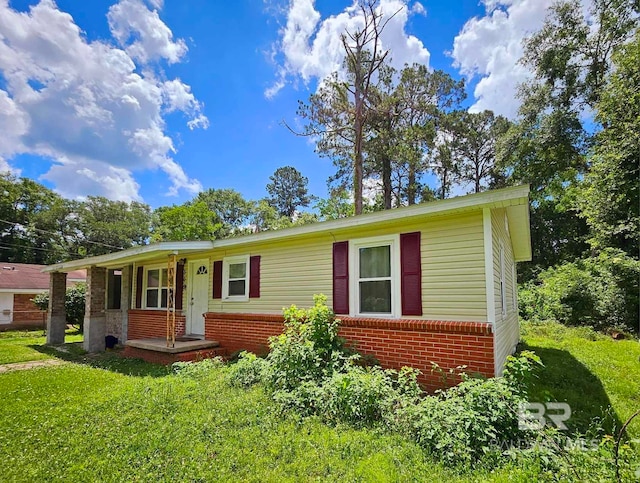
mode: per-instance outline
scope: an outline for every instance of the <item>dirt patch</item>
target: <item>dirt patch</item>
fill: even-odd
[[[60,365],[66,362],[58,359],[45,359],[47,360],[32,361],[6,364],[0,365],[0,373],[12,371],[34,369],[34,368],[55,366]]]

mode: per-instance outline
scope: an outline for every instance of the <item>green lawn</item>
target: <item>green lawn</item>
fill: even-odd
[[[0,364],[15,363],[28,361],[48,359],[52,357],[50,351],[46,352],[42,351],[42,346],[46,341],[46,337],[41,329],[33,331],[14,331],[0,332]],[[68,330],[65,339],[66,343],[82,341],[82,335],[73,330]]]
[[[280,415],[259,388],[248,390],[230,388],[225,381],[226,368],[210,372],[206,377],[192,379],[170,374],[166,368],[107,354],[94,358],[73,353],[66,356],[73,364],[0,374],[0,480],[5,481],[402,481],[532,481],[543,479],[537,468],[517,468],[508,464],[492,472],[476,468],[471,473],[459,474],[433,461],[415,444],[398,435],[388,435],[376,430],[357,430],[347,427],[332,428],[314,420],[298,421],[294,417]],[[581,418],[580,399],[590,399],[592,390],[602,391],[622,419],[638,404],[638,341],[585,340],[579,332],[562,332],[551,326],[524,329],[526,343],[541,354],[546,367],[534,388],[536,395],[553,395],[569,400]],[[586,372],[572,373],[581,364]],[[588,403],[583,411],[594,411]]]
[[[555,323],[533,324],[523,323],[522,328],[523,347],[537,352],[545,365],[534,382],[530,398],[539,401],[567,401],[572,409],[572,417],[567,424],[569,428],[585,432],[593,418],[601,418],[605,409],[611,405],[613,412],[604,419],[605,427],[611,431],[618,427],[640,408],[640,344],[637,340],[616,340],[585,328],[569,328]],[[640,416],[629,425],[628,432],[634,438],[640,437]]]

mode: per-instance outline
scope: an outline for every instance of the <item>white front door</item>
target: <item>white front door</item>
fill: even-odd
[[[207,259],[189,261],[188,268],[187,305],[186,332],[190,335],[204,335],[204,315],[208,310],[209,266],[209,261]]]

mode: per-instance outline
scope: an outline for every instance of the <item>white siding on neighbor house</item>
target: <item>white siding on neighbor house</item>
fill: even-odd
[[[511,239],[507,229],[504,209],[493,209],[491,213],[494,291],[495,322],[494,333],[494,346],[495,354],[496,376],[501,374],[507,356],[513,353],[520,337],[517,303],[514,293],[517,289],[517,283],[514,279],[514,259]],[[501,295],[501,280],[504,275],[504,300],[505,309],[503,313],[503,301]],[[505,254],[501,258],[501,247]],[[503,266],[501,260],[505,261]]]
[[[12,293],[6,293],[0,292],[0,324],[8,324],[12,322],[14,294]]]

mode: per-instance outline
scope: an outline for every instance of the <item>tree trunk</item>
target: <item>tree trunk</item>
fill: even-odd
[[[408,205],[414,205],[416,202],[416,173],[415,168],[412,163],[409,163],[408,179],[407,192],[407,197]]]
[[[391,175],[391,160],[388,155],[385,154],[382,159],[382,173],[383,193],[384,209],[387,210],[392,208],[392,198]]]
[[[446,193],[448,189],[448,171],[445,167],[443,170],[441,185],[441,191],[440,196],[441,200],[446,198]]]

